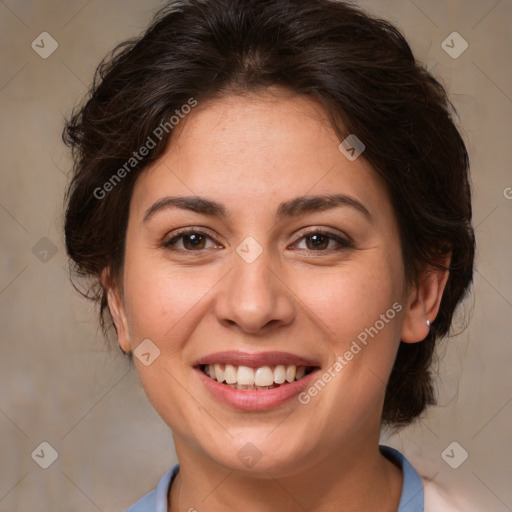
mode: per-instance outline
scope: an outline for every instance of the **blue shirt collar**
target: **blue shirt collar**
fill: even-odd
[[[401,498],[399,505],[398,512],[424,512],[424,497],[423,484],[420,477],[414,468],[406,458],[398,450],[382,445],[379,448],[382,454],[388,458],[395,460],[402,469],[403,477]]]
[[[424,512],[424,498],[423,485],[420,477],[416,471],[406,458],[398,451],[392,448],[385,446],[380,446],[381,453],[389,459],[393,460],[401,467],[403,474],[402,492],[398,510],[397,512]],[[167,501],[168,491],[172,482],[179,471],[179,464],[176,464],[173,468],[166,473],[161,479],[156,489],[142,498],[125,512],[167,512]]]

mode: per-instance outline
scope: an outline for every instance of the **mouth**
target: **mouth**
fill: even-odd
[[[315,366],[299,366],[292,364],[287,364],[267,365],[256,367],[219,363],[198,365],[198,369],[211,379],[217,382],[233,389],[251,391],[264,391],[286,386],[294,382],[299,381],[317,369],[319,368]]]
[[[268,411],[289,403],[310,385],[320,370],[319,361],[287,352],[277,351],[253,353],[237,351],[225,351],[211,354],[202,357],[193,363],[193,367],[209,394],[218,402],[240,411],[249,412],[259,412]]]

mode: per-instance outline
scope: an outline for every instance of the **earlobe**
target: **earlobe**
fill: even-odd
[[[118,342],[121,349],[124,353],[129,353],[131,350],[130,336],[126,314],[122,298],[119,288],[112,283],[108,275],[108,271],[104,271],[102,275],[102,284],[107,293],[107,300],[109,309],[117,332]]]
[[[420,273],[417,283],[409,294],[408,305],[405,312],[402,327],[401,340],[406,343],[414,343],[419,342],[425,339],[429,333],[432,324],[438,313],[442,297],[449,275],[448,267],[450,263],[449,255],[445,261],[443,261],[444,269],[431,268]]]

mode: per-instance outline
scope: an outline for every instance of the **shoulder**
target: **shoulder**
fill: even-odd
[[[129,508],[126,512],[154,512],[156,509],[156,489],[149,493],[139,500]]]
[[[460,497],[455,498],[448,490],[441,485],[423,476],[421,478],[423,483],[424,491],[424,512],[467,512],[470,510],[461,501]]]
[[[462,493],[456,493],[444,486],[423,475],[420,475],[402,453],[390,447],[380,446],[381,452],[391,459],[396,461],[401,468],[403,473],[402,495],[399,507],[399,512],[408,512],[412,511],[423,512],[474,512],[474,508],[471,507]]]
[[[163,476],[154,490],[147,494],[130,507],[126,512],[167,512],[167,502],[168,490],[179,470],[179,464],[177,464],[172,468]]]

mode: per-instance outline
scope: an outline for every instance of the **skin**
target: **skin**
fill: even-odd
[[[213,99],[199,104],[176,128],[167,152],[138,179],[131,199],[124,268],[119,280],[110,285],[105,272],[104,280],[121,347],[128,352],[148,337],[160,350],[160,355],[149,367],[134,358],[139,377],[151,403],[172,430],[181,469],[169,492],[169,510],[233,510],[290,512],[303,508],[309,511],[397,511],[401,490],[402,472],[378,451],[384,392],[400,340],[411,343],[423,340],[428,332],[427,320],[434,321],[447,277],[446,272],[423,272],[413,287],[405,282],[397,222],[384,185],[363,157],[351,162],[338,150],[339,141],[319,103],[275,88],[258,93]],[[238,350],[249,352],[284,351],[315,359],[324,370],[333,365],[337,355],[346,353],[356,336],[377,321],[396,302],[403,308],[307,406],[295,400],[265,412],[241,412],[217,401],[204,386],[191,366],[198,358],[217,351]],[[370,219],[351,205],[313,211],[280,219],[276,217],[278,205],[301,195],[345,194],[359,201],[369,211]],[[147,210],[163,196],[198,196],[221,203],[229,213],[224,219],[179,208],[163,208],[144,221]],[[236,247],[249,235],[262,247],[263,253],[250,265],[236,253]],[[250,441],[262,455],[255,466],[247,469],[236,453]],[[199,251],[187,237],[175,240],[176,229],[189,227],[208,235]],[[352,246],[339,245],[335,240],[318,238],[321,247],[316,250],[311,237],[320,230],[353,240]],[[174,238],[174,246],[163,246]]]

